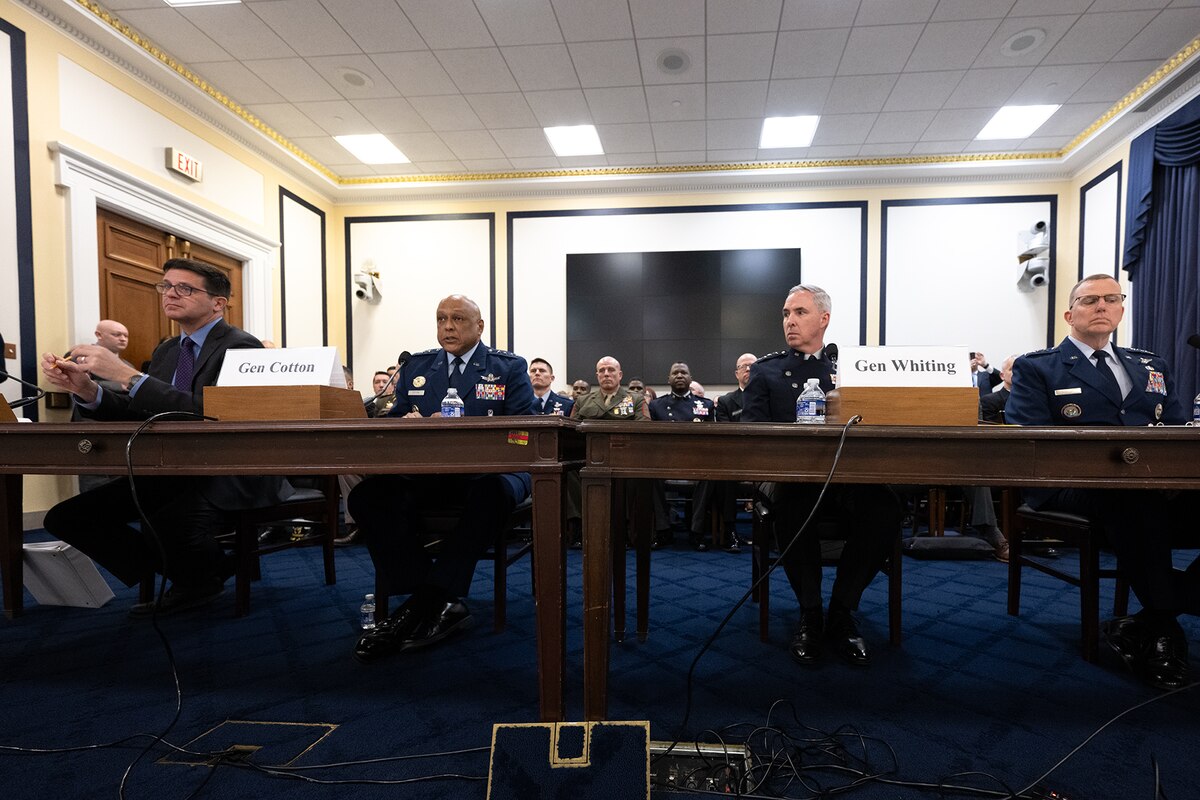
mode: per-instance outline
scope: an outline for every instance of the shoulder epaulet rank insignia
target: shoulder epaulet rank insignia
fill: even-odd
[[[440,351],[440,348],[433,348],[414,354],[420,356],[434,354]]]
[[[767,360],[785,356],[791,351],[787,350],[780,350],[765,355],[757,359],[756,363],[762,362]]]
[[[1146,350],[1138,348],[1130,347],[1126,347],[1125,350],[1129,352],[1144,355],[1157,357],[1157,355],[1151,351]]]

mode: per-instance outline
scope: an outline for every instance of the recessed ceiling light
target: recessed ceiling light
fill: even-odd
[[[769,117],[764,120],[760,138],[759,149],[808,147],[813,140],[820,118],[819,116],[795,116],[791,117]]]
[[[603,151],[596,129],[593,125],[579,125],[577,126],[561,126],[544,128],[545,135],[556,155],[560,157],[590,155],[602,155]]]
[[[201,6],[210,5],[219,5],[240,3],[242,0],[163,0],[167,5],[175,7]]]
[[[1030,28],[1016,33],[1009,37],[1000,48],[1002,54],[1009,57],[1016,57],[1025,54],[1034,49],[1045,40],[1046,32],[1039,28]]]
[[[682,73],[687,71],[690,66],[690,57],[687,52],[677,48],[669,48],[660,52],[656,59],[656,63],[659,69],[664,73],[673,75]]]
[[[1059,109],[1060,105],[1030,105],[1028,106],[1005,106],[998,110],[977,136],[976,140],[1013,139],[1026,138],[1039,128],[1049,117]]]
[[[373,87],[374,83],[371,77],[357,69],[350,67],[341,67],[336,70],[336,73],[343,82],[349,86],[357,89]]]
[[[365,135],[348,135],[334,136],[335,140],[362,162],[368,164],[399,164],[410,163],[410,159],[406,156],[382,134],[367,134]]]

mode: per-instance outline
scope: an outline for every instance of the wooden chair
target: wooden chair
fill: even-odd
[[[1099,556],[1105,542],[1105,533],[1084,517],[1064,512],[1036,511],[1023,503],[1013,511],[1006,507],[1009,518],[1006,529],[1010,549],[1007,614],[1019,617],[1022,568],[1032,568],[1079,588],[1080,592],[1081,647],[1084,660],[1095,663],[1098,658],[1099,626],[1099,583],[1101,578],[1115,578],[1114,616],[1123,616],[1128,613],[1129,583],[1114,569],[1100,569]],[[1067,572],[1028,553],[1025,546],[1034,541],[1049,541],[1061,546],[1079,548],[1079,574]],[[1007,490],[1006,506],[1013,502],[1011,490]]]

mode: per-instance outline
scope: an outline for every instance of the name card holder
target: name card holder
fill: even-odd
[[[979,390],[975,387],[881,387],[862,386],[858,387],[842,387],[829,393],[827,397],[827,419],[829,423],[843,424],[848,419],[857,414],[862,416],[862,424],[884,425],[939,426],[976,426],[978,418]]]
[[[210,386],[205,388],[203,396],[204,414],[224,421],[274,421],[366,418],[364,401],[357,391],[330,386],[304,385],[300,386]]]

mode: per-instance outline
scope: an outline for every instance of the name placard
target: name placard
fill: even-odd
[[[841,348],[838,360],[837,384],[839,388],[850,387],[972,387],[972,380],[969,350],[965,347],[888,346],[884,347],[848,347]]]
[[[319,385],[346,388],[345,379],[337,349],[333,347],[263,348],[230,350],[226,352],[217,384],[221,386],[284,386]]]

